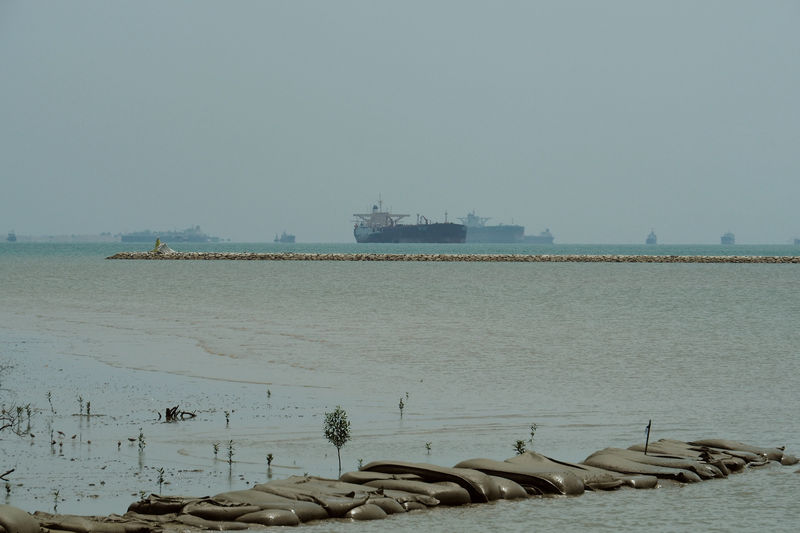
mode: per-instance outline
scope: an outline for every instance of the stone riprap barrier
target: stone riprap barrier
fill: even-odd
[[[525,452],[504,461],[479,458],[464,461],[452,467],[397,461],[374,461],[353,472],[346,473],[337,480],[308,476],[297,476],[256,485],[249,489],[224,492],[211,497],[195,498],[153,495],[131,504],[125,515],[95,516],[57,515],[38,511],[32,515],[8,505],[0,505],[0,533],[37,533],[49,531],[69,531],[77,533],[139,533],[159,531],[214,530],[230,531],[275,526],[287,526],[327,519],[372,520],[385,518],[389,515],[446,506],[548,496],[577,496],[588,490],[653,489],[664,483],[691,483],[721,478],[775,461],[785,465],[795,465],[799,460],[778,448],[765,448],[723,439],[691,441],[661,440],[648,445],[634,445],[627,449],[607,448],[592,454],[581,463],[557,461],[534,452]]]
[[[800,264],[800,256],[694,256],[672,255],[552,255],[500,254],[404,254],[382,253],[302,253],[286,252],[264,253],[232,252],[187,252],[165,251],[157,252],[121,252],[108,257],[106,259],[146,260],[224,260],[247,261],[254,260],[277,261],[374,261],[439,262],[523,262],[542,263],[557,262],[580,263],[598,262],[607,263],[681,263]]]

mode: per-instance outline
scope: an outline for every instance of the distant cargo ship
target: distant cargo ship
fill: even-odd
[[[212,237],[203,232],[199,225],[180,231],[167,231],[155,232],[148,230],[121,235],[121,242],[154,242],[157,238],[164,242],[195,242],[199,243],[216,242],[220,240],[218,237]]]
[[[724,245],[734,245],[735,243],[735,238],[734,234],[730,232],[727,232],[721,236],[721,244]]]
[[[527,235],[523,237],[523,242],[527,243],[536,244],[553,244],[554,238],[548,227],[545,231],[541,232],[537,235]]]
[[[471,243],[505,243],[522,242],[524,234],[524,227],[519,225],[497,225],[487,226],[486,223],[490,217],[481,217],[476,215],[474,211],[465,217],[458,219],[467,227],[466,242]]]
[[[651,231],[647,237],[645,243],[648,245],[656,245],[657,243],[657,237],[653,230],[651,230]]]
[[[354,214],[355,219],[354,234],[357,243],[464,243],[466,239],[467,229],[465,225],[446,222],[442,223],[431,222],[425,216],[417,215],[417,224],[400,224],[400,220],[410,215],[406,214],[393,214],[382,210],[382,203],[379,199],[379,205],[373,205],[371,213]]]
[[[10,242],[16,242],[17,240],[17,238],[15,233],[13,230],[9,232],[7,236],[7,241]]]
[[[291,234],[287,234],[287,233],[288,232],[284,231],[283,232],[279,237],[276,233],[275,239],[274,237],[274,242],[279,243],[295,243],[295,235]]]

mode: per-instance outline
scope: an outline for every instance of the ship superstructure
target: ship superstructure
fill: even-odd
[[[280,236],[276,234],[274,241],[276,243],[295,243],[295,235],[289,234],[284,230]]]
[[[465,225],[446,222],[446,214],[444,223],[431,222],[426,216],[417,215],[417,224],[404,224],[399,221],[411,215],[405,214],[395,214],[382,210],[382,201],[379,200],[378,205],[373,205],[371,213],[353,213],[355,218],[354,235],[357,243],[465,243],[467,231]]]
[[[503,224],[487,226],[486,224],[491,218],[478,216],[474,211],[459,219],[467,229],[466,242],[485,243],[505,243],[522,242],[524,234],[524,227],[519,225],[503,225]]]
[[[647,237],[645,243],[649,245],[656,245],[657,243],[657,237],[653,230],[651,230],[651,231]]]

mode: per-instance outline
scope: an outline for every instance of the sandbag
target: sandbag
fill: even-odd
[[[53,529],[78,533],[126,533],[126,527],[121,523],[97,521],[85,517],[72,515],[50,515],[46,517],[41,514],[37,525],[53,530]]]
[[[534,471],[546,473],[560,471],[567,471],[576,475],[583,483],[586,490],[614,490],[624,485],[624,481],[620,479],[620,474],[608,471],[556,460],[533,451],[527,451],[523,453],[507,459],[504,461],[513,464],[523,465]]]
[[[248,529],[250,525],[242,522],[220,521],[213,521],[187,514],[176,516],[176,522],[203,529],[222,531],[231,531]]]
[[[457,483],[468,491],[472,502],[481,503],[497,500],[500,496],[499,489],[489,476],[482,472],[467,468],[450,468],[424,463],[419,463],[388,461],[374,461],[362,467],[361,471],[373,471],[391,474],[414,474],[426,481],[445,481]]]
[[[225,503],[212,500],[203,500],[187,504],[182,510],[181,514],[188,514],[209,520],[216,521],[233,521],[239,516],[255,512],[261,510],[260,506],[237,504],[239,503]]]
[[[497,486],[500,492],[500,498],[507,500],[524,498],[528,497],[527,491],[520,485],[512,480],[496,476],[490,476]]]
[[[368,503],[352,509],[345,514],[344,518],[361,521],[383,519],[387,517],[387,513],[378,505]]]
[[[478,470],[490,475],[510,479],[522,486],[531,494],[542,495],[581,495],[585,490],[584,484],[576,475],[564,468],[558,469],[542,469],[522,464],[516,464],[488,459],[477,458],[464,461],[455,466]]]
[[[257,490],[262,486],[278,487],[285,486],[308,491],[310,493],[317,493],[326,494],[332,496],[361,498],[375,492],[374,488],[366,486],[362,483],[355,483],[339,480],[324,478],[313,476],[292,476],[286,479],[274,481],[264,484],[258,484],[253,487]]]
[[[155,524],[160,524],[172,521],[177,517],[177,513],[173,513],[153,515],[141,514],[132,511],[128,511],[120,518],[126,526],[126,531],[129,523],[137,525],[140,524],[147,528],[151,528]]]
[[[407,508],[406,503],[412,502],[421,504],[426,507],[434,507],[440,504],[439,500],[428,495],[409,492],[398,490],[384,489],[383,494],[385,497],[392,498],[402,505]]]
[[[747,459],[719,449],[714,449],[704,446],[697,446],[684,442],[671,439],[661,439],[646,445],[642,443],[630,446],[629,450],[644,452],[646,447],[648,454],[667,456],[696,458],[716,467],[725,475],[742,470],[748,461],[759,461],[764,459],[754,454],[747,453]]]
[[[294,476],[289,479],[256,485],[252,489],[292,499],[314,502],[322,506],[331,517],[343,517],[349,510],[366,503],[369,493],[375,491],[362,485],[354,485],[346,484],[337,480],[328,480],[321,478],[314,478]]]
[[[339,479],[344,482],[363,485],[370,481],[380,479],[398,479],[415,480],[419,481],[423,478],[413,474],[391,474],[375,471],[354,471],[344,473]]]
[[[301,523],[299,518],[292,510],[278,509],[272,509],[270,510],[262,510],[250,513],[237,517],[235,521],[252,524],[258,524],[266,526],[295,526]]]
[[[407,501],[402,504],[407,512],[425,510],[429,507],[421,503],[413,501]]]
[[[636,462],[616,454],[603,450],[589,456],[584,462],[585,464],[612,471],[628,474],[641,474],[655,476],[662,479],[670,479],[685,483],[698,482],[702,479],[695,473],[688,470],[673,468],[655,466]]]
[[[704,439],[697,441],[693,441],[688,444],[703,446],[707,446],[727,450],[744,451],[758,454],[767,459],[780,462],[784,465],[792,465],[798,463],[798,458],[789,454],[786,454],[782,448],[774,448],[754,446],[735,441],[723,439]]]
[[[607,448],[601,451],[604,453],[610,453],[638,463],[659,467],[663,467],[688,470],[693,472],[703,479],[709,479],[725,477],[720,469],[708,463],[703,462],[698,459],[689,457],[666,456],[649,453],[646,455],[642,452],[628,449],[614,448]]]
[[[471,499],[469,494],[466,489],[455,483],[445,482],[441,482],[429,483],[421,481],[405,480],[388,480],[376,480],[368,482],[367,485],[378,488],[408,492],[429,496],[438,500],[440,504],[454,506],[471,503]]]
[[[328,512],[319,504],[312,502],[285,498],[269,493],[252,489],[247,490],[233,491],[218,494],[213,497],[214,500],[224,502],[243,503],[257,506],[262,510],[280,509],[293,511],[297,516],[301,522],[308,522],[314,520],[320,520],[329,518]]]
[[[152,494],[146,499],[140,500],[129,505],[128,511],[136,512],[142,514],[149,514],[153,515],[173,513],[178,513],[188,503],[202,499],[203,498],[195,498],[176,496],[163,496]]]
[[[373,504],[381,507],[386,514],[404,513],[406,510],[401,503],[394,499],[389,497],[385,497],[371,495],[366,502],[369,504]]]
[[[40,527],[38,520],[23,510],[9,505],[0,504],[0,527],[8,533],[39,533]]]

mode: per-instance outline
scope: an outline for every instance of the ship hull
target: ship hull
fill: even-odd
[[[357,226],[354,230],[355,239],[359,243],[462,243],[466,242],[467,231],[464,225],[449,223],[434,223],[430,224],[405,225],[403,224],[381,227],[373,229],[366,226]]]
[[[551,235],[526,235],[523,242],[531,244],[553,244],[555,238]]]
[[[517,225],[499,225],[491,226],[467,227],[466,243],[507,243],[522,242],[524,235],[524,227]]]

